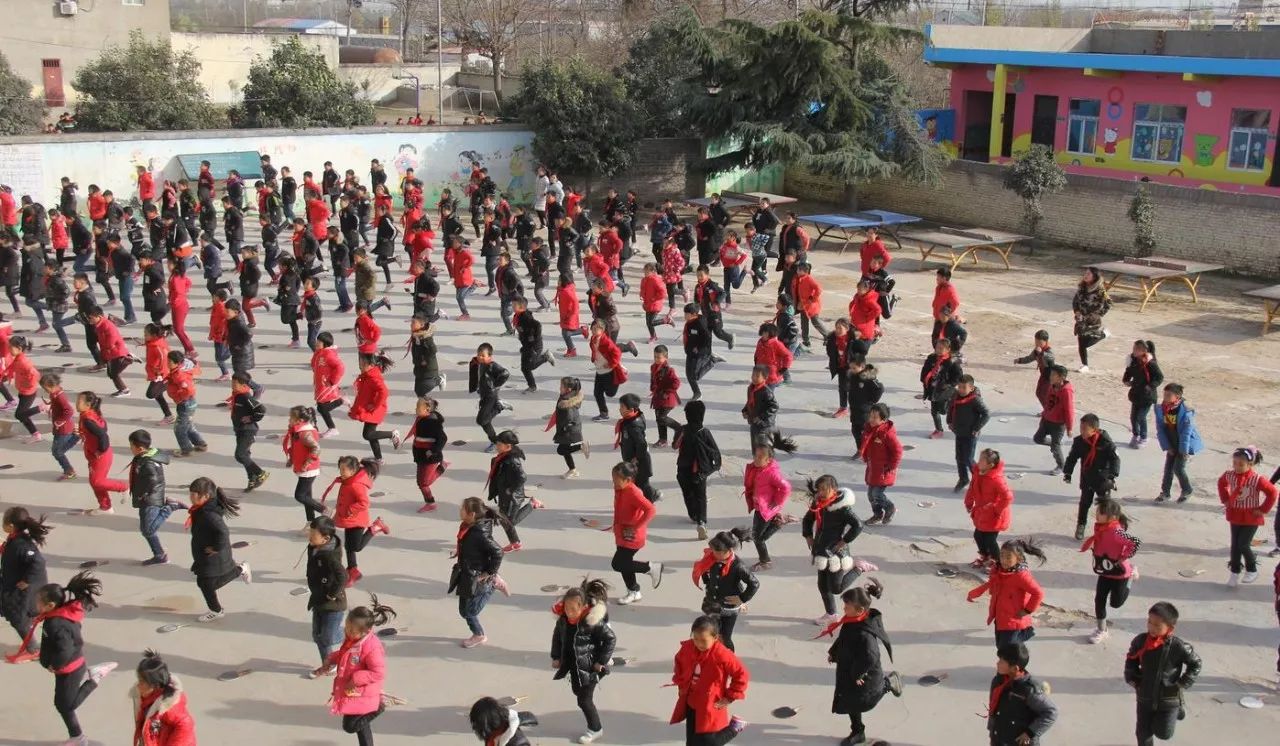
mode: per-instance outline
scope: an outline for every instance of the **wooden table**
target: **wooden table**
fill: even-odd
[[[1143,296],[1140,311],[1155,297],[1161,285],[1170,280],[1180,282],[1188,288],[1194,303],[1198,303],[1198,284],[1202,273],[1223,269],[1223,265],[1181,260],[1165,257],[1149,257],[1145,258],[1127,257],[1122,260],[1090,265],[1104,275],[1104,291],[1109,292],[1124,277],[1136,279]],[[1107,272],[1113,274],[1110,281],[1105,280]]]
[[[920,217],[880,210],[870,210],[861,212],[842,214],[824,214],[800,216],[797,221],[810,223],[818,229],[818,235],[815,243],[825,238],[828,233],[838,230],[843,241],[838,252],[842,255],[849,245],[858,237],[864,234],[868,228],[882,229],[894,239],[899,249],[902,248],[897,226],[921,221]]]
[[[978,265],[978,253],[983,251],[994,252],[1003,262],[1006,269],[1010,269],[1009,256],[1016,244],[1029,238],[1023,235],[982,228],[959,229],[943,226],[933,230],[907,229],[900,231],[900,238],[917,243],[920,247],[922,264],[935,255],[949,263],[953,272],[967,256]]]
[[[1262,332],[1265,336],[1276,317],[1280,317],[1280,284],[1246,291],[1242,294],[1247,296],[1261,298],[1264,302],[1265,319],[1263,323]]]
[[[760,199],[765,198],[769,199],[772,207],[798,202],[797,198],[763,192],[752,192],[742,193],[725,191],[720,193],[722,205],[729,214],[732,219],[749,212],[758,205]],[[699,197],[683,199],[683,204],[696,208],[710,207],[711,201],[710,197]]]

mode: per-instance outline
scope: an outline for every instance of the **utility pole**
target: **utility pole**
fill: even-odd
[[[442,0],[436,0],[437,10],[437,105],[438,107],[437,122],[443,125],[443,31]]]

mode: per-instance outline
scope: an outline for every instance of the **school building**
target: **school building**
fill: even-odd
[[[1147,176],[1151,181],[1191,187],[1280,196],[1280,169],[1277,165],[1277,127],[1280,122],[1280,46],[1273,35],[1230,30],[1066,29],[952,26],[928,26],[924,61],[950,70],[950,109],[924,112],[921,120],[932,137],[963,160],[999,162],[1038,143],[1052,148],[1059,163],[1070,172],[1132,180]]]

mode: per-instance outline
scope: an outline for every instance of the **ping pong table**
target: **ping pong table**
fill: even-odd
[[[1165,281],[1172,280],[1183,283],[1188,289],[1194,303],[1198,303],[1198,283],[1203,273],[1222,269],[1224,265],[1188,261],[1164,257],[1151,257],[1143,258],[1127,257],[1120,261],[1112,261],[1091,265],[1103,274],[1112,273],[1111,281],[1104,281],[1104,291],[1108,292],[1117,285],[1122,277],[1130,277],[1137,280],[1143,296],[1139,312],[1155,297],[1159,288]]]
[[[920,245],[922,264],[934,255],[949,263],[953,272],[966,257],[971,258],[974,264],[978,264],[978,251],[988,251],[997,254],[1003,262],[1006,269],[1010,269],[1009,256],[1017,243],[1029,237],[1023,235],[983,228],[961,229],[943,226],[936,229],[925,230],[907,229],[902,232],[902,238]]]
[[[752,192],[742,193],[726,191],[721,193],[721,203],[732,219],[736,219],[739,215],[749,212],[758,205],[760,199],[765,198],[769,199],[772,207],[795,203],[797,198],[763,192]],[[711,203],[710,197],[700,197],[683,199],[683,204],[696,208],[709,207]]]
[[[1280,284],[1243,292],[1244,295],[1263,299],[1265,317],[1262,330],[1263,335],[1268,333],[1271,325],[1280,315]]]
[[[841,255],[855,239],[869,228],[884,229],[893,239],[900,250],[902,245],[897,233],[897,226],[921,221],[920,217],[881,210],[868,210],[849,214],[824,214],[801,216],[797,220],[814,225],[818,230],[817,241],[821,240],[834,231],[839,231],[839,237],[844,239],[838,251]]]

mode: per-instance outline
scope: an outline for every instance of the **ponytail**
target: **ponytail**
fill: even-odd
[[[350,455],[345,455],[339,458],[338,463],[339,467],[345,467],[354,471],[363,471],[367,473],[371,479],[376,479],[380,470],[380,464],[373,458],[358,459],[354,456]]]
[[[190,484],[189,491],[193,493],[209,497],[225,514],[235,517],[239,515],[240,509],[240,500],[228,496],[212,479],[205,477],[199,477]]]
[[[311,424],[315,424],[317,415],[315,408],[304,405],[296,405],[290,409],[289,413],[290,417],[295,418],[305,423]]]
[[[375,594],[370,593],[370,606],[360,606],[351,610],[347,617],[347,621],[357,626],[363,634],[374,628],[386,625],[391,619],[397,617],[394,609],[379,602]]]
[[[46,524],[46,516],[42,514],[39,518],[34,518],[25,507],[15,506],[5,511],[2,522],[12,525],[16,533],[25,535],[38,546],[43,546],[51,527]]]
[[[83,391],[77,396],[83,399],[88,407],[95,412],[100,415],[102,414],[101,406],[102,402],[101,398],[95,392],[89,391]]]
[[[1041,566],[1047,561],[1047,557],[1039,545],[1031,538],[1008,540],[1001,547],[1001,551],[1009,551],[1016,554],[1020,563],[1026,561],[1026,555],[1037,557]]]
[[[97,599],[102,593],[102,582],[87,571],[82,571],[71,578],[64,587],[54,583],[47,584],[39,589],[39,598],[46,603],[52,603],[60,607],[76,602],[80,603],[87,612],[97,607]]]
[[[744,543],[750,540],[752,536],[751,530],[745,527],[740,526],[727,531],[723,531],[718,533],[709,540],[709,545],[712,550],[717,551],[735,551]]]
[[[1109,497],[1107,498],[1100,498],[1097,502],[1096,508],[1099,513],[1118,522],[1122,528],[1127,530],[1129,526],[1129,521],[1128,516],[1124,514],[1120,502]]]
[[[394,367],[394,362],[386,355],[384,351],[380,350],[378,352],[371,355],[366,358],[370,366],[377,367],[380,371],[384,372],[390,368]]]
[[[870,578],[866,585],[852,588],[844,592],[841,597],[842,601],[864,611],[870,609],[873,601],[882,597],[884,589],[883,583],[874,578]]]

